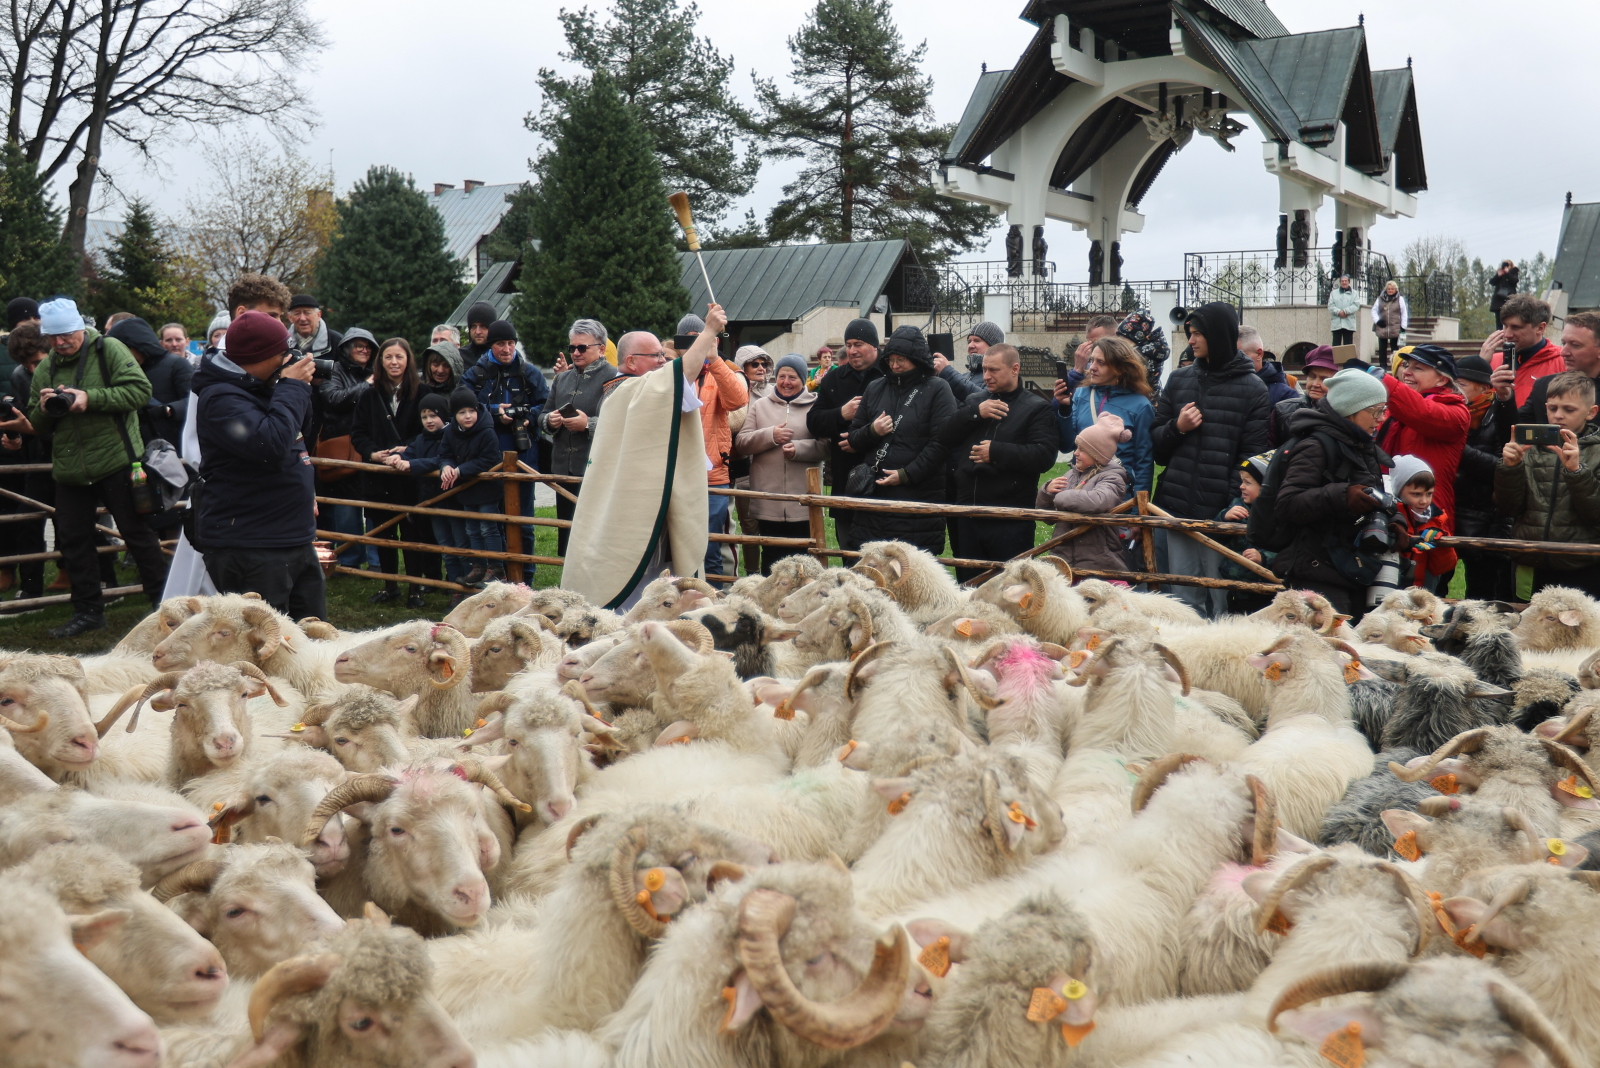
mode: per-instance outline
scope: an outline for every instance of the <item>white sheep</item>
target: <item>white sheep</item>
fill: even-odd
[[[1045,557],[1044,561],[1029,559],[1010,562],[999,575],[985,583],[974,595],[974,599],[988,602],[1005,610],[1026,630],[1042,641],[1067,646],[1088,622],[1088,605],[1071,585],[1070,568],[1057,557]]]
[[[1104,611],[1127,610],[1158,623],[1198,624],[1204,621],[1193,608],[1175,596],[1163,593],[1137,591],[1100,579],[1085,579],[1075,584],[1074,588],[1088,607],[1091,625],[1098,625],[1096,617]]]
[[[206,660],[219,663],[252,662],[273,678],[281,678],[309,699],[317,697],[334,682],[333,665],[343,643],[312,641],[296,623],[255,598],[229,594],[208,598],[201,610],[184,621],[156,646],[150,657],[158,672],[184,670]],[[346,636],[346,640],[363,641],[364,635]]]
[[[468,638],[478,638],[491,620],[519,613],[528,609],[534,593],[528,585],[496,581],[488,583],[483,589],[466,597],[447,614],[442,622],[459,631]]]
[[[879,588],[874,579],[865,573],[842,568],[829,568],[816,578],[784,598],[778,603],[775,613],[780,621],[791,623],[797,622],[816,610],[824,599],[838,589],[851,588],[864,591]]]
[[[1542,652],[1581,651],[1586,655],[1600,645],[1600,604],[1583,592],[1566,587],[1547,586],[1532,596],[1513,633],[1524,652]]]
[[[334,676],[340,683],[362,683],[403,698],[419,697],[410,714],[418,732],[423,737],[443,738],[456,737],[475,722],[478,698],[467,684],[470,671],[470,651],[466,638],[452,626],[416,621],[399,625],[339,655],[334,665]]]
[[[969,596],[957,584],[947,568],[931,553],[897,540],[863,543],[857,568],[885,591],[915,623],[926,624],[960,607]]]

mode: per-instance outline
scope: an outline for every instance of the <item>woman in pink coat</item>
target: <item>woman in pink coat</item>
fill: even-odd
[[[790,353],[777,361],[772,392],[750,401],[748,413],[735,441],[736,454],[751,458],[749,485],[752,490],[799,495],[807,492],[805,469],[820,464],[827,455],[826,443],[812,437],[805,418],[817,396],[805,389],[807,367],[803,357]],[[799,503],[754,499],[750,501],[751,516],[759,521],[762,536],[793,538],[806,538],[809,533],[809,511]],[[761,572],[768,575],[778,559],[805,551],[799,547],[763,546]]]

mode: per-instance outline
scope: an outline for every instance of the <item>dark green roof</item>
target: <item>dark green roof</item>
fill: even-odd
[[[1600,203],[1568,204],[1564,211],[1562,227],[1551,280],[1568,292],[1569,311],[1600,308]]]
[[[990,106],[1013,72],[1009,71],[987,71],[981,74],[978,82],[970,98],[944,155],[947,160],[959,159],[980,124],[988,112]]]
[[[1408,67],[1372,72],[1372,80],[1382,148],[1385,158],[1395,156],[1397,160],[1397,185],[1403,192],[1414,193],[1427,188],[1427,182],[1412,69]]]
[[[519,265],[516,261],[496,261],[485,270],[478,283],[450,315],[446,322],[459,328],[464,328],[468,311],[474,303],[484,300],[495,307],[497,318],[508,318],[511,305],[515,297],[515,282]]]
[[[903,239],[847,243],[795,245],[703,252],[705,264],[716,295],[733,322],[793,321],[819,305],[847,306],[867,315],[876,299],[888,289],[891,277],[909,253],[909,244]],[[695,254],[683,252],[679,254],[682,286],[690,293],[689,307],[702,311],[709,299]]]

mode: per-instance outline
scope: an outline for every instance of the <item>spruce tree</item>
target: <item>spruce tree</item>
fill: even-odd
[[[932,82],[920,72],[927,45],[907,50],[893,21],[889,0],[819,0],[808,19],[788,42],[798,95],[783,95],[773,81],[756,79],[763,131],[772,141],[768,156],[804,160],[804,169],[769,214],[767,224],[772,240],[819,240],[831,242],[907,237],[921,256],[934,258],[974,248],[994,221],[986,207],[938,195],[931,185],[932,172],[952,130],[933,124],[929,100]]]
[[[143,200],[133,200],[124,216],[122,231],[104,254],[106,269],[93,275],[89,284],[89,302],[101,322],[114,313],[126,311],[142,317],[157,331],[167,321],[183,322],[190,331],[202,330],[211,315],[197,263],[175,252],[162,237],[155,217]]]
[[[0,301],[24,295],[40,299],[62,293],[77,295],[81,287],[76,258],[61,240],[62,218],[52,196],[16,143],[7,140],[0,148]]]
[[[513,317],[527,352],[546,363],[567,344],[567,328],[577,317],[597,318],[615,336],[636,328],[666,335],[689,306],[674,248],[675,227],[652,140],[609,76],[601,71],[569,97],[567,111],[557,121],[551,146],[535,165],[538,190],[529,207],[531,236],[540,244],[537,252],[530,246],[524,258]]]
[[[468,290],[462,279],[463,264],[448,253],[442,219],[410,177],[381,164],[372,168],[337,205],[337,230],[316,270],[318,296],[340,326],[363,326],[381,340],[393,336],[422,339],[457,306]]]

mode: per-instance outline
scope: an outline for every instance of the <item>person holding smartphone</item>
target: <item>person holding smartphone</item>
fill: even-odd
[[[555,376],[540,421],[542,427],[552,438],[550,473],[561,475],[584,475],[605,385],[619,375],[618,370],[605,359],[607,332],[604,325],[594,319],[579,319],[571,325],[566,356],[570,365]],[[577,502],[558,491],[556,495],[557,518],[571,520]],[[570,529],[563,527],[558,530],[558,553],[565,557]],[[563,487],[576,494],[580,485],[575,483]]]

